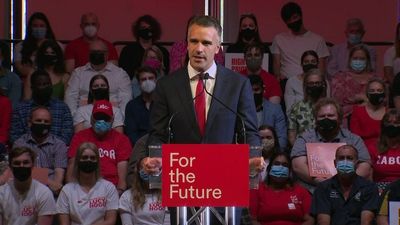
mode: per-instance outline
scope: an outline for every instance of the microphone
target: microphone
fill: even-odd
[[[211,76],[207,73],[206,72],[203,76],[204,83],[203,88],[204,91],[213,99],[214,99],[223,106],[238,117],[241,123],[242,128],[243,140],[244,144],[248,143],[247,142],[246,137],[246,129],[243,117],[238,113],[228,106],[222,101],[215,96],[207,90],[206,85],[207,82],[206,82],[210,77]],[[236,135],[236,142],[238,138],[236,133]]]

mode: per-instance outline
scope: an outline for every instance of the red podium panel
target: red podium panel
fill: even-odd
[[[247,207],[249,204],[249,145],[219,144],[164,144],[162,148],[162,205],[172,207],[189,206],[211,206],[215,207],[236,206],[242,206]]]

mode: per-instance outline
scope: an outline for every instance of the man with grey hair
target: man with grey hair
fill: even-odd
[[[362,40],[365,33],[366,32],[362,20],[358,18],[352,18],[347,20],[346,24],[345,35],[347,39],[346,42],[334,45],[331,49],[331,54],[329,58],[328,63],[327,71],[330,76],[334,76],[337,72],[342,71],[348,71],[348,64],[349,52],[351,48],[357,45],[361,44],[365,46],[368,50],[371,58],[371,65],[374,72],[376,68],[376,50],[364,44],[363,44]]]

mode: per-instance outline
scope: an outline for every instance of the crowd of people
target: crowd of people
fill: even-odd
[[[0,224],[37,224],[42,225],[99,224],[175,224],[176,219],[169,209],[161,205],[161,191],[149,189],[149,177],[160,165],[148,157],[148,145],[171,142],[176,143],[244,143],[262,146],[262,163],[259,189],[250,191],[250,207],[236,212],[241,224],[388,224],[389,201],[399,201],[400,159],[400,23],[396,26],[394,45],[388,49],[383,57],[377,57],[375,49],[362,41],[366,29],[361,19],[348,18],[345,28],[346,40],[329,48],[323,37],[307,29],[303,22],[303,11],[297,3],[289,2],[281,7],[281,18],[289,30],[275,36],[270,46],[262,42],[256,17],[252,13],[240,16],[237,41],[223,50],[221,46],[221,27],[214,18],[206,16],[193,16],[188,20],[186,39],[178,41],[169,49],[159,44],[162,32],[160,23],[151,15],[143,15],[132,23],[132,33],[136,41],[124,47],[120,52],[108,41],[100,37],[100,20],[93,12],[82,15],[80,23],[82,35],[65,45],[58,42],[45,13],[34,12],[26,25],[26,38],[15,46],[13,62],[9,60],[9,45],[0,41]],[[328,176],[315,176],[310,173],[309,148],[312,143],[341,143],[334,150],[332,161],[336,173]],[[242,53],[247,67],[238,74],[224,68],[224,55],[230,53]],[[40,182],[35,179],[35,167],[44,168],[47,178]],[[242,120],[247,132],[241,135],[237,124]],[[262,68],[264,54],[268,54],[268,68]],[[378,68],[380,58],[384,59],[384,68]]]

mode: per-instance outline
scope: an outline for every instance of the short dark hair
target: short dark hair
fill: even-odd
[[[254,48],[255,49],[260,51],[262,58],[263,58],[265,52],[264,47],[261,43],[257,42],[253,42],[255,43],[251,43],[247,45],[246,45],[243,51],[244,55],[249,51]]]
[[[297,3],[293,2],[287,2],[281,9],[281,17],[284,22],[288,21],[291,17],[291,16],[295,14],[300,14],[298,15],[302,16],[302,10],[300,6]]]
[[[266,169],[267,176],[264,182],[268,185],[272,184],[271,183],[270,175],[269,174],[273,165],[273,161],[278,157],[280,156],[284,156],[287,159],[288,163],[289,173],[288,182],[290,186],[293,186],[293,181],[291,177],[292,167],[291,163],[292,164],[289,154],[285,152],[275,152],[271,157],[269,160],[269,163]]]
[[[156,70],[148,66],[143,66],[138,68],[136,73],[135,74],[136,77],[139,82],[139,77],[141,73],[145,72],[154,74],[156,77],[157,79],[157,75],[158,75]]]
[[[143,22],[149,24],[152,29],[153,33],[152,40],[153,42],[159,40],[161,36],[162,32],[160,23],[154,17],[150,15],[146,14],[138,18],[132,25],[132,32],[137,41],[138,39],[139,41],[139,36],[140,24]]]
[[[204,27],[212,27],[216,29],[220,40],[218,41],[221,41],[222,28],[219,22],[216,18],[209,16],[204,15],[202,16],[196,16],[191,19],[189,23],[188,30],[189,30],[192,25],[196,25]]]
[[[36,83],[36,81],[40,78],[38,77],[43,77],[41,76],[48,78],[50,81],[50,76],[48,72],[42,69],[37,69],[39,70],[34,71],[31,76],[30,80],[31,84],[31,88],[33,88]]]
[[[31,149],[27,147],[14,147],[9,153],[8,159],[10,167],[12,164],[12,160],[17,157],[25,153],[27,153],[31,156],[30,157],[34,166],[36,158],[36,153]]]
[[[317,64],[319,64],[319,57],[317,53],[313,50],[308,50],[306,51],[302,54],[300,63],[302,66],[303,62],[303,61],[305,57],[310,55],[315,57],[317,60]]]

